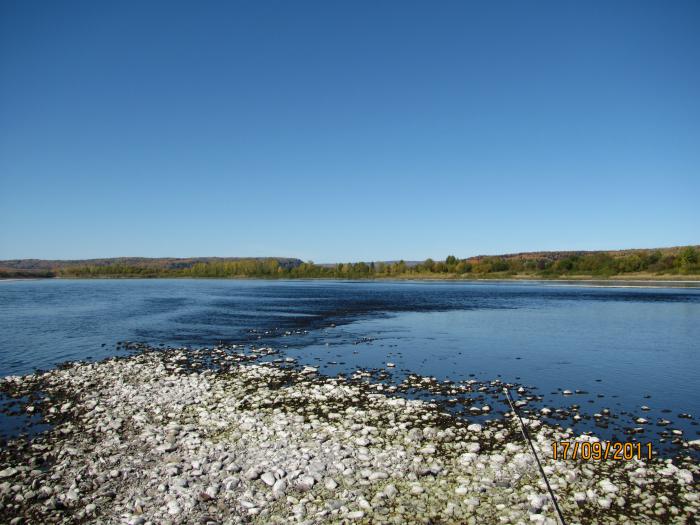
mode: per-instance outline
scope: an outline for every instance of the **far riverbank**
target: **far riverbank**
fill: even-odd
[[[0,282],[47,280],[90,280],[101,279],[120,280],[143,279],[214,280],[223,279],[232,280],[315,281],[374,281],[389,282],[393,281],[440,282],[440,281],[474,283],[484,282],[489,283],[508,283],[527,282],[543,284],[554,283],[562,284],[613,287],[691,287],[700,286],[700,275],[688,275],[681,278],[677,275],[658,275],[640,274],[618,275],[610,277],[602,277],[589,275],[575,276],[554,276],[550,277],[527,274],[506,276],[498,275],[492,275],[480,277],[468,277],[448,274],[423,276],[412,274],[403,275],[343,278],[331,277],[301,277],[239,276],[217,277],[187,276],[155,275],[140,276],[136,275],[57,276],[51,277],[26,277],[0,278]]]

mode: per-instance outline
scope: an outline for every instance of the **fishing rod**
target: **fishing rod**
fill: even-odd
[[[519,421],[522,435],[529,444],[533,455],[539,468],[541,474],[544,480],[550,496],[550,498],[554,506],[561,524],[562,525],[567,525],[559,506],[555,495],[551,487],[545,472],[540,461],[537,453],[528,431],[520,415],[516,409],[513,402],[508,388],[504,387],[503,389],[512,410],[517,417]]]

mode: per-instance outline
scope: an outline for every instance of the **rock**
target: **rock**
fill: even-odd
[[[412,485],[410,490],[411,494],[415,494],[415,495],[424,493],[426,491],[425,490],[422,486],[418,484],[413,484],[415,485]]]
[[[157,447],[156,446],[156,451],[162,453],[169,453],[174,451],[177,449],[177,445],[174,443],[166,443]]]
[[[421,429],[417,428],[412,428],[407,432],[406,437],[407,441],[417,442],[421,441],[423,438],[423,433]]]
[[[315,479],[311,476],[302,476],[297,482],[295,486],[297,490],[301,492],[305,492],[311,490],[315,483]]]
[[[185,488],[189,486],[189,480],[185,478],[181,477],[179,477],[173,479],[171,485],[177,487]]]
[[[263,472],[261,468],[255,466],[250,468],[243,474],[244,479],[251,480],[251,481],[257,479],[261,474]]]
[[[619,488],[607,479],[604,479],[599,482],[599,485],[602,491],[606,493],[617,493],[619,489]]]
[[[343,501],[333,499],[326,502],[326,506],[332,511],[341,509],[344,505]]]
[[[677,478],[683,483],[687,485],[691,485],[692,484],[694,480],[693,475],[689,470],[685,469],[679,469],[677,473]]]
[[[233,462],[226,465],[225,470],[228,472],[236,473],[241,472],[242,468],[241,466]]]
[[[271,472],[264,472],[260,477],[260,478],[263,482],[269,486],[273,486],[275,484],[276,480],[274,476]]]
[[[167,503],[167,512],[171,515],[176,516],[180,514],[181,514],[181,509],[177,502],[178,501],[173,500]]]
[[[477,454],[473,452],[469,452],[462,454],[459,459],[460,463],[464,464],[462,465],[467,465],[472,463],[476,461],[477,457]]]
[[[602,497],[597,499],[597,503],[600,507],[604,509],[608,509],[610,508],[612,504],[612,500],[608,498],[604,497]]]
[[[129,349],[144,351],[101,363],[83,364],[2,382],[3,387],[32,398],[30,386],[43,393],[36,410],[56,420],[56,430],[39,439],[3,442],[0,487],[0,514],[45,523],[71,521],[144,524],[149,523],[337,523],[358,521],[380,523],[554,523],[551,503],[536,471],[536,466],[511,414],[494,413],[487,423],[467,423],[449,414],[449,407],[472,397],[474,415],[482,418],[488,413],[486,400],[496,399],[504,383],[439,379],[409,375],[403,384],[377,383],[389,376],[387,370],[358,370],[351,379],[308,374],[284,364],[284,357],[263,364],[254,360],[275,352],[268,347],[240,348],[235,353],[223,342],[212,351],[176,349],[157,353],[138,346]],[[623,523],[676,522],[700,514],[700,499],[695,486],[700,470],[687,451],[674,459],[624,462],[551,461],[551,454],[544,465],[555,491],[568,496],[565,512],[572,523],[588,523],[592,517]],[[555,441],[597,443],[597,436],[543,423],[547,410],[533,407],[544,399],[523,389],[521,401],[527,400],[532,408],[521,411],[535,443],[545,459]],[[577,405],[550,411],[554,418],[586,417]],[[669,429],[658,429],[684,448],[700,448],[700,440],[686,441]],[[599,424],[608,422],[609,408],[593,416]],[[73,406],[60,416],[59,408],[69,401]],[[427,392],[437,400],[421,400]],[[423,389],[415,399],[409,392]]]
[[[3,479],[11,477],[15,475],[18,471],[16,468],[7,468],[1,471],[0,472],[0,479]]]
[[[528,496],[528,502],[532,510],[538,511],[543,508],[547,501],[547,497],[543,495],[536,494],[532,494]]]
[[[478,453],[480,450],[480,444],[476,442],[469,442],[466,446],[467,453],[468,452],[474,454]]]
[[[330,478],[326,478],[324,485],[328,490],[332,491],[336,489],[338,485],[336,481],[334,479]]]
[[[286,493],[287,488],[287,484],[286,480],[282,479],[277,479],[272,487],[273,496],[280,497]]]
[[[240,479],[236,477],[231,477],[224,480],[224,486],[227,491],[229,491],[233,490],[239,485],[240,481]]]

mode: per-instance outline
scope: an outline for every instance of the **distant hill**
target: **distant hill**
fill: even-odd
[[[477,262],[484,259],[495,257],[508,260],[509,259],[538,260],[544,259],[554,261],[575,257],[579,257],[598,254],[609,255],[613,257],[645,254],[651,252],[660,252],[663,256],[672,255],[677,255],[683,248],[688,247],[684,245],[672,247],[628,249],[622,250],[594,250],[588,251],[584,250],[572,251],[546,251],[524,252],[496,255],[480,255],[468,257],[466,260],[472,262]],[[690,245],[696,249],[700,249],[700,245]]]
[[[290,269],[298,266],[302,263],[301,259],[280,257],[206,257],[184,258],[157,258],[134,257],[64,260],[21,259],[0,260],[0,269],[15,270],[49,271],[88,266],[102,267],[115,265],[143,268],[151,268],[175,270],[189,268],[199,263],[222,263],[249,260],[253,260],[262,262],[270,260],[277,261],[282,267]]]
[[[171,258],[128,257],[78,260],[50,260],[28,259],[0,261],[0,278],[55,277],[84,278],[154,278],[162,277],[241,278],[338,278],[343,279],[406,278],[455,279],[478,278],[561,278],[608,277],[624,275],[648,279],[664,276],[700,276],[700,245],[651,249],[606,250],[598,251],[550,251],[526,252],[498,255],[481,255],[460,259],[450,254],[444,261],[382,261],[326,264],[316,264],[295,258],[260,257],[256,258],[223,257]]]
[[[580,257],[590,255],[600,254],[609,255],[613,257],[630,255],[635,254],[641,255],[651,252],[659,252],[664,256],[677,255],[686,245],[673,247],[629,249],[621,250],[592,250],[544,251],[522,252],[504,254],[482,255],[468,256],[464,260],[471,263],[477,263],[483,260],[495,258],[507,260],[511,259],[534,260],[548,260],[553,262],[573,257]],[[425,261],[413,261],[393,259],[394,260],[376,261],[373,262],[389,265],[403,262],[407,267],[411,268],[421,264]],[[330,268],[335,267],[337,263],[324,263],[319,266]],[[700,245],[690,245],[697,250],[700,250]],[[2,263],[0,260],[0,267]]]

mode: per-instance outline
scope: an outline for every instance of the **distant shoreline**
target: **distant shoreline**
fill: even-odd
[[[464,280],[498,280],[517,281],[521,280],[564,281],[641,281],[645,282],[700,281],[700,245],[667,248],[588,252],[580,251],[526,252],[496,256],[474,256],[460,259],[450,254],[442,262],[429,258],[423,261],[410,261],[400,260],[320,264],[295,258],[259,257],[221,257],[165,258],[125,257],[75,260],[50,260],[28,259],[0,260],[0,278],[250,278],[273,279],[319,279]]]
[[[66,277],[54,277],[0,278],[0,282],[59,280],[57,281],[76,280],[86,281],[95,280],[161,280],[165,279],[186,280],[246,280],[277,281],[328,281],[361,282],[379,281],[384,282],[427,282],[502,283],[535,283],[568,286],[582,285],[606,288],[636,288],[681,287],[700,288],[700,276],[690,276],[686,279],[678,279],[674,276],[649,278],[634,276],[617,276],[609,278],[581,277],[553,277],[547,278],[531,276],[505,277],[470,278],[445,276],[438,277],[400,276],[364,278],[304,277],[295,278],[247,277],[242,276],[222,277],[161,276],[149,277],[125,276]]]

